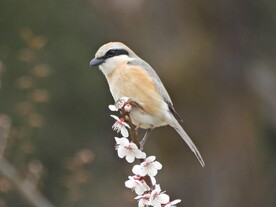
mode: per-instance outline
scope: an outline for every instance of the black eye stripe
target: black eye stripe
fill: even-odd
[[[105,59],[116,56],[123,55],[129,55],[129,53],[124,49],[110,49],[105,55],[104,57]]]

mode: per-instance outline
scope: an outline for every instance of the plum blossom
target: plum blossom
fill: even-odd
[[[114,105],[110,105],[108,106],[111,111],[117,111],[123,108],[128,101],[130,99],[126,97],[123,97],[121,98],[117,101],[116,101]]]
[[[126,181],[125,184],[126,187],[134,190],[137,195],[141,195],[145,192],[150,190],[150,187],[148,186],[143,178],[144,177],[141,177],[136,175],[134,176],[128,176],[129,180]]]
[[[177,204],[181,202],[181,200],[179,199],[177,199],[173,201],[167,203],[164,207],[175,207],[176,205]]]
[[[127,137],[129,136],[129,132],[128,132],[127,128],[130,128],[130,126],[126,123],[124,118],[121,118],[121,119],[118,117],[114,115],[109,115],[112,117],[117,121],[113,124],[112,129],[118,133],[120,132],[123,135],[121,136]]]
[[[161,163],[157,161],[155,161],[156,157],[154,156],[150,156],[146,158],[144,162],[143,162],[139,165],[135,165],[132,170],[135,175],[145,176],[147,175],[152,176],[156,176],[157,173],[162,167]]]
[[[135,176],[128,176],[129,180],[126,181],[125,184],[126,187],[131,189],[134,190],[137,195],[141,195],[145,193],[146,191],[150,191],[150,187],[147,184],[144,179],[145,178],[137,175],[133,175]],[[155,177],[150,177],[153,186],[154,185],[156,184],[156,180]]]
[[[130,103],[126,103],[124,106],[124,111],[126,112],[130,112],[132,108],[131,104]]]
[[[161,190],[160,185],[156,185],[154,190],[150,193],[149,203],[154,207],[161,207],[163,205],[168,203],[170,199],[168,195],[163,192],[161,192]]]
[[[145,207],[149,205],[150,205],[149,198],[150,200],[150,193],[148,193],[146,194],[135,197],[137,198],[134,199],[139,200],[138,203],[138,207]]]
[[[125,181],[125,186],[133,190],[138,196],[134,199],[138,200],[138,207],[176,207],[176,205],[182,201],[178,199],[170,202],[170,197],[163,191],[162,193],[160,186],[156,184],[156,180],[154,176],[156,176],[158,172],[162,167],[161,162],[155,161],[156,157],[154,156],[150,156],[146,158],[146,153],[142,152],[135,143],[128,141],[129,132],[127,128],[131,127],[126,123],[124,118],[120,118],[114,115],[110,116],[116,120],[112,127],[112,129],[118,133],[121,133],[123,137],[121,138],[115,137],[116,143],[115,149],[116,149],[119,157],[124,158],[130,163],[134,162],[135,158],[140,159],[141,163],[139,165],[135,165],[132,169],[132,172],[136,175],[132,176],[129,176],[127,181]],[[132,110],[132,104],[136,103],[131,101],[128,97],[122,97],[112,105],[108,106],[111,111],[120,111],[121,113],[126,115],[128,113]],[[149,178],[151,181],[151,186],[145,181]],[[150,176],[146,178],[146,180],[145,176]]]
[[[146,154],[140,150],[138,148],[136,144],[132,143],[130,143],[128,139],[124,137],[123,138],[119,138],[115,137],[116,143],[116,149],[120,158],[122,158],[126,157],[127,162],[131,163],[134,162],[135,158],[139,159],[143,159],[146,158]]]

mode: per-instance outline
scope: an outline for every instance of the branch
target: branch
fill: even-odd
[[[8,162],[4,157],[0,161],[0,173],[2,174],[12,182],[17,189],[19,193],[23,196],[30,205],[36,207],[54,207],[53,203],[52,205],[39,191],[38,192],[34,185],[28,182],[23,182],[26,181],[22,179],[17,171],[13,166],[13,165]]]
[[[139,149],[140,147],[140,142],[138,137],[138,133],[135,126],[131,121],[128,115],[125,115],[125,119],[129,121],[126,122],[128,123],[130,127],[129,132],[130,130],[130,135],[133,142],[134,143],[138,146]],[[146,175],[144,178],[145,181],[150,188],[153,189],[153,187],[154,187],[152,182],[150,176]],[[140,158],[140,163],[141,163],[145,160],[141,159]]]
[[[16,168],[3,157],[6,146],[9,133],[11,126],[11,122],[9,117],[5,115],[0,115],[0,173],[8,179],[15,186],[17,190],[25,199],[31,206],[38,207],[54,207],[54,205],[49,202],[36,188],[36,184],[29,179],[22,179]]]
[[[138,136],[138,128],[133,124],[129,115],[131,110],[137,110],[137,106],[139,107],[136,102],[131,101],[128,97],[123,97],[114,103],[116,105],[109,105],[109,109],[112,111],[119,111],[122,118],[112,115],[111,116],[116,120],[112,127],[112,129],[123,136],[122,138],[115,137],[116,143],[116,148],[119,158],[125,158],[128,163],[133,163],[137,158],[141,163],[133,166],[132,171],[134,175],[132,176],[128,176],[128,180],[125,182],[125,186],[133,190],[138,195],[134,198],[138,201],[138,207],[150,207],[148,206],[157,207],[176,207],[174,206],[182,201],[179,199],[171,201],[169,195],[165,194],[165,191],[161,191],[160,185],[156,183],[155,177],[158,172],[162,168],[162,164],[154,159],[157,157],[153,156],[149,156],[147,157],[146,153],[142,151],[140,142]],[[129,133],[131,139],[129,141]]]

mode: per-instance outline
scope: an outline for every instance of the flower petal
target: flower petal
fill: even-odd
[[[160,162],[156,161],[152,163],[155,169],[156,168],[158,170],[160,170],[162,168],[162,164]]]
[[[119,146],[117,151],[118,153],[118,155],[120,158],[124,158],[127,154],[127,149],[126,151],[125,147]]]
[[[161,204],[165,204],[169,202],[170,198],[167,194],[163,193],[161,193],[158,197],[159,200]]]
[[[119,117],[118,117],[114,115],[110,115],[111,117],[118,121],[120,120]]]
[[[132,180],[129,180],[125,181],[125,186],[128,188],[132,189],[134,186],[134,181]]]
[[[122,124],[126,127],[130,128],[130,127],[126,122],[122,122]]]
[[[150,156],[148,157],[147,157],[145,161],[148,162],[152,162],[157,158],[154,156]]]
[[[177,199],[175,200],[171,202],[170,201],[171,206],[175,205],[181,202],[181,200],[179,199]]]
[[[156,181],[155,177],[151,176],[150,178],[153,186],[156,185]]]
[[[120,131],[122,135],[122,136],[127,137],[129,136],[129,134],[128,130],[124,127],[122,126],[120,130]]]
[[[133,153],[127,153],[126,158],[127,162],[129,163],[133,163],[135,159],[135,155],[134,157]]]
[[[146,153],[145,153],[140,150],[136,150],[135,152],[134,150],[134,154],[137,159],[145,159],[146,157]]]
[[[129,144],[129,140],[127,138],[123,137],[121,138],[115,137],[116,143],[119,145],[124,146],[128,146]]]
[[[108,108],[112,111],[118,111],[118,108],[114,105],[109,105]]]
[[[129,146],[133,151],[137,151],[138,149],[137,145],[135,143],[131,142],[130,142]]]
[[[152,167],[153,168],[149,168],[147,172],[148,175],[153,177],[156,176],[158,171],[154,168]]]
[[[141,169],[140,165],[136,165],[132,168],[132,172],[136,175],[141,175],[142,177],[141,173]]]

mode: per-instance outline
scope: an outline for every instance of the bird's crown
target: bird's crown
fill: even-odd
[[[95,55],[96,58],[99,59],[107,59],[116,56],[122,55],[126,55],[130,57],[136,57],[136,54],[128,47],[124,44],[120,42],[110,42],[106,44],[105,44],[99,48]]]

